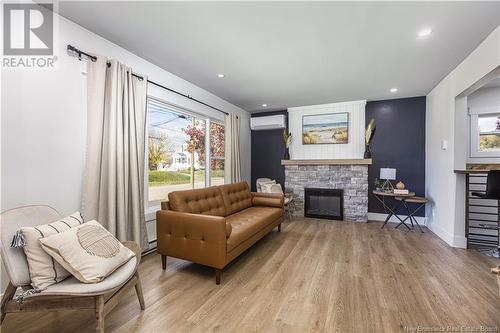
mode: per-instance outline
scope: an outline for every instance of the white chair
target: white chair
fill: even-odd
[[[264,183],[274,182],[273,181],[273,180],[269,178],[257,178],[256,181],[256,188],[257,192],[262,192],[262,187],[260,186]]]
[[[94,310],[97,322],[96,330],[104,333],[104,318],[118,303],[120,298],[128,292],[129,288],[134,287],[142,310],[144,310],[145,306],[140,278],[137,270],[141,257],[141,248],[134,242],[127,241],[122,243],[137,255],[99,283],[89,284],[82,283],[74,277],[70,277],[56,284],[52,285],[39,293],[27,294],[20,302],[14,299],[17,289],[21,288],[25,291],[31,289],[28,263],[22,248],[14,248],[10,246],[14,235],[21,227],[39,225],[56,221],[62,218],[56,210],[48,206],[38,205],[20,207],[3,212],[0,216],[0,227],[1,231],[0,246],[2,260],[10,280],[3,295],[1,303],[1,323],[8,313],[68,309],[85,309]]]

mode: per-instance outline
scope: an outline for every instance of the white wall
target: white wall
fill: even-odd
[[[466,140],[461,140],[466,134],[462,126],[455,128],[455,117],[456,107],[463,108],[466,104],[459,98],[459,102],[456,106],[456,97],[500,65],[500,27],[497,27],[464,61],[447,76],[427,95],[426,136],[426,196],[432,200],[434,204],[427,206],[428,227],[435,233],[449,244],[458,247],[465,247],[466,241],[464,234],[464,181],[463,176],[454,174],[454,168],[465,167],[465,158],[467,151]],[[448,149],[441,150],[441,141],[445,139],[448,143]]]
[[[85,151],[86,122],[85,101],[85,64],[66,54],[66,45],[71,44],[83,50],[118,60],[132,67],[135,72],[145,74],[152,80],[166,86],[185,93],[223,110],[237,113],[241,118],[241,155],[242,175],[245,180],[250,181],[250,142],[249,113],[186,81],[162,69],[64,18],[60,18],[57,48],[58,58],[56,69],[31,71],[27,70],[2,70],[2,150],[1,154],[2,162],[1,174],[2,182],[1,210],[25,204],[42,203],[53,206],[64,215],[80,209],[80,200]],[[170,92],[170,102],[206,114],[212,110]]]
[[[467,103],[469,108],[483,108],[496,107],[500,107],[500,87],[493,87],[491,88],[482,88],[469,95]]]
[[[292,142],[290,146],[290,151],[291,159],[331,159],[354,158],[362,158],[365,149],[364,140],[365,118],[365,109],[366,101],[357,101],[317,105],[288,108],[289,130],[292,134]],[[306,115],[313,115],[331,113],[342,113],[349,112],[349,140],[347,144],[329,144],[307,145],[302,144],[302,117]]]
[[[482,88],[467,96],[467,107],[472,110],[477,109],[485,109],[496,108],[500,111],[500,87],[494,87],[490,88]],[[468,131],[467,132],[468,146],[467,163],[500,163],[500,153],[498,157],[470,157],[470,131],[468,125],[467,127]],[[468,116],[467,121],[470,122],[469,118]]]

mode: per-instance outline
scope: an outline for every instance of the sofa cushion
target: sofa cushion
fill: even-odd
[[[227,241],[227,253],[249,238],[274,221],[282,217],[283,210],[281,208],[269,207],[250,207],[227,217],[226,216],[226,221],[232,225],[232,231]]]
[[[169,208],[174,211],[196,214],[219,216],[226,216],[226,210],[221,191],[218,187],[214,186],[209,188],[180,191],[176,191],[169,193],[168,197],[169,199]]]
[[[237,183],[219,186],[221,191],[225,206],[227,215],[230,215],[243,210],[252,206],[252,198],[250,190],[246,182],[241,182]]]

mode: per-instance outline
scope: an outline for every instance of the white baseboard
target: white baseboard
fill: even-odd
[[[460,236],[454,235],[450,233],[437,224],[429,223],[428,228],[428,229],[436,235],[443,240],[449,245],[453,247],[459,248],[463,248],[463,249],[467,248],[467,238],[463,236]]]
[[[387,218],[388,214],[378,213],[373,213],[369,212],[368,215],[368,220],[371,221],[383,221]],[[427,224],[427,219],[424,217],[415,216],[417,217],[415,217],[418,223],[422,226],[426,226]],[[397,223],[401,222],[394,216],[392,216],[389,220],[389,222]],[[397,215],[403,220],[408,217],[405,215]],[[409,219],[408,221],[404,222],[410,223]]]
[[[430,231],[443,240],[449,245],[453,247],[460,248],[467,248],[467,239],[463,236],[459,236],[451,234],[438,225],[430,223],[428,223],[428,219],[424,217],[415,217],[419,224],[427,227]],[[385,221],[387,214],[377,213],[372,213],[368,212],[368,220],[375,221]],[[401,222],[393,215],[388,222],[399,223]],[[406,215],[397,215],[402,219],[406,218]]]

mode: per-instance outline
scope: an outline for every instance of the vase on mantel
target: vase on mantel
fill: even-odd
[[[285,150],[284,157],[283,159],[285,160],[289,160],[290,158],[289,150],[287,147]]]
[[[365,159],[368,159],[372,157],[369,145],[365,145],[365,149],[364,156]]]

